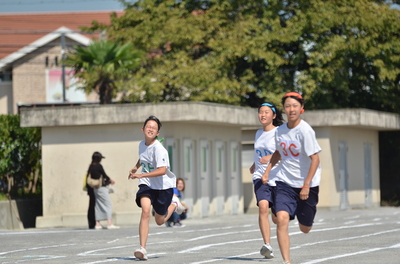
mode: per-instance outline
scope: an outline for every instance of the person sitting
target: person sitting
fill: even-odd
[[[185,225],[181,223],[181,221],[187,218],[187,212],[189,208],[186,204],[182,202],[182,195],[185,189],[185,182],[183,178],[177,178],[176,183],[176,188],[174,188],[174,196],[178,197],[181,203],[185,208],[185,210],[180,214],[174,212],[165,224],[166,224],[167,227],[184,227]]]

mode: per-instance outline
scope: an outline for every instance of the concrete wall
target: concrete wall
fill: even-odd
[[[12,82],[0,82],[0,114],[12,114],[13,112],[13,105]]]
[[[160,136],[165,138],[165,146],[169,151],[173,169],[177,176],[186,179],[185,202],[191,205],[189,217],[205,217],[209,215],[234,214],[257,211],[253,191],[251,177],[248,168],[252,162],[252,148],[255,132],[259,127],[255,109],[199,102],[177,102],[173,103],[112,105],[94,105],[86,106],[21,109],[21,127],[42,127],[43,139],[43,217],[37,219],[37,227],[58,226],[86,226],[87,195],[82,190],[83,178],[89,164],[91,155],[95,151],[100,151],[107,157],[103,162],[106,172],[116,180],[115,191],[111,196],[114,207],[114,221],[120,225],[138,223],[140,211],[135,204],[136,182],[127,180],[128,171],[136,163],[138,143],[144,138],[140,129],[144,120],[151,114],[158,116],[164,124]],[[308,111],[302,116],[315,130],[317,139],[322,149],[320,156],[322,169],[319,206],[333,209],[344,209],[354,207],[376,206],[380,203],[379,171],[378,130],[400,130],[400,116],[392,114],[362,109],[344,109],[342,110],[329,110]],[[346,190],[341,187],[339,161],[341,157],[338,148],[345,141],[348,169]],[[366,192],[364,145],[371,146],[369,164],[371,173],[370,204],[366,203]],[[345,208],[343,208],[343,197],[347,198]],[[238,153],[243,153],[243,159]],[[246,155],[251,155],[250,161]]]
[[[116,224],[125,225],[138,223],[140,211],[135,202],[137,187],[137,180],[127,180],[129,170],[135,165],[138,158],[138,144],[144,138],[141,131],[142,123],[133,124],[49,127],[42,128],[43,193],[43,216],[37,219],[36,227],[57,226],[81,226],[86,225],[86,214],[88,203],[88,197],[86,192],[82,191],[83,179],[94,151],[99,151],[106,157],[102,163],[107,174],[117,182],[113,187],[115,192],[110,195],[113,206],[114,220]],[[211,149],[217,140],[227,146],[232,142],[237,142],[240,147],[241,132],[239,128],[233,129],[229,126],[220,126],[212,129],[199,123],[183,122],[163,122],[160,136],[174,141],[175,145],[177,158],[174,164],[174,171],[177,176],[185,178],[186,184],[185,199],[190,200],[191,209],[188,217],[203,217],[217,213],[213,191],[213,174],[211,166],[206,180],[207,186],[202,188],[201,164],[200,141],[207,141]],[[183,142],[189,140],[193,143],[193,159],[192,165],[193,171],[192,178],[185,176]],[[224,205],[222,214],[234,214],[228,190],[224,197]],[[236,185],[238,189],[239,199],[236,203],[237,213],[243,213],[243,201],[240,180],[238,177]],[[210,163],[215,164],[215,158],[211,154]],[[202,210],[207,202],[206,213]],[[226,183],[231,178],[226,174]],[[203,199],[205,195],[207,200]]]
[[[346,142],[348,147],[348,187],[347,191],[348,203],[348,208],[352,208],[372,206],[379,206],[380,202],[379,167],[379,145],[378,131],[368,129],[348,127],[314,127],[316,134],[317,140],[322,149],[320,156],[322,170],[318,208],[327,208],[335,210],[340,209],[341,197],[343,190],[340,189],[339,166],[339,142]],[[372,171],[372,190],[371,205],[366,205],[366,200],[364,160],[364,143],[369,143],[372,147],[371,165]],[[247,212],[257,212],[256,200],[251,185],[252,178],[247,166],[242,168],[242,179],[246,191],[244,194],[244,204]],[[250,143],[251,134],[255,135],[256,130],[246,130],[242,135],[243,142]]]

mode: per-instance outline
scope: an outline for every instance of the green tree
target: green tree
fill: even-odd
[[[1,144],[0,153],[0,180],[1,184],[0,189],[0,193],[10,193],[12,197],[20,197],[30,193],[36,193],[41,194],[41,132],[40,128],[24,128],[20,127],[20,115],[0,115],[0,140]]]
[[[270,0],[213,0],[209,1],[139,0],[132,3],[125,1],[127,11],[122,17],[113,16],[110,26],[94,23],[91,30],[106,29],[109,36],[120,43],[130,43],[147,54],[142,68],[134,75],[133,82],[126,83],[130,90],[130,100],[137,102],[153,102],[187,100],[207,101],[231,104],[256,106],[266,99],[278,103],[282,93],[293,90],[301,92],[308,99],[307,108],[365,107],[373,109],[400,112],[400,108],[397,98],[400,94],[400,69],[399,65],[400,43],[398,38],[400,30],[399,11],[390,8],[386,1],[361,0],[357,1],[313,0]]]
[[[139,66],[142,55],[139,51],[133,50],[133,45],[129,43],[122,45],[110,40],[103,40],[94,42],[87,47],[75,46],[73,51],[69,53],[64,61],[65,65],[73,68],[81,88],[88,94],[94,89],[99,95],[100,99],[100,104],[104,104],[111,103],[117,92],[123,91],[123,84],[127,79],[132,77],[132,71]]]

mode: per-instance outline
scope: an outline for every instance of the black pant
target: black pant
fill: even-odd
[[[95,215],[95,197],[93,188],[87,186],[87,192],[89,196],[89,201],[88,216],[87,214],[89,229],[94,229],[96,224]]]

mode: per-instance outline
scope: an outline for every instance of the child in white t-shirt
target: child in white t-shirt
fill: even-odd
[[[273,103],[263,103],[258,109],[258,118],[263,127],[262,129],[257,130],[255,138],[254,149],[254,162],[250,169],[250,171],[253,175],[254,192],[256,197],[257,205],[259,209],[259,226],[264,243],[259,253],[269,259],[274,258],[272,246],[270,244],[270,224],[268,216],[270,208],[273,204],[275,183],[273,179],[273,171],[269,175],[269,181],[265,182],[262,181],[262,177],[271,158],[276,149],[275,142],[275,132],[278,126],[280,126],[283,122],[283,118],[281,113]]]
[[[141,260],[148,260],[146,246],[149,230],[149,223],[151,212],[151,206],[155,211],[155,220],[158,225],[164,224],[175,210],[180,215],[185,208],[181,204],[178,199],[173,196],[173,188],[176,187],[176,177],[169,169],[170,167],[168,153],[162,144],[157,140],[161,126],[159,119],[154,116],[150,116],[146,120],[142,129],[145,137],[144,141],[140,142],[139,149],[139,159],[134,167],[130,171],[128,179],[139,179],[139,189],[136,196],[136,202],[138,206],[142,208],[141,218],[139,225],[139,232],[140,248],[134,252],[134,256]],[[142,174],[135,173],[142,166]]]
[[[301,95],[296,92],[286,93],[282,100],[283,107],[287,117],[288,122],[277,128],[275,136],[276,150],[262,178],[267,180],[272,167],[280,160],[278,167],[278,171],[275,176],[275,197],[272,212],[276,216],[277,232],[277,236],[281,254],[285,263],[290,264],[290,241],[288,229],[289,221],[297,217],[300,229],[304,233],[308,233],[312,227],[316,212],[316,206],[318,202],[318,196],[321,173],[319,155],[321,149],[316,139],[314,131],[309,124],[302,120],[300,116],[304,111],[304,101]]]

